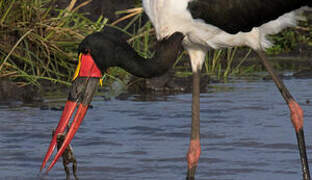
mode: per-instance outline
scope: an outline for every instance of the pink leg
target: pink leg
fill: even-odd
[[[289,116],[291,116],[291,120],[296,132],[299,132],[301,128],[302,130],[303,128],[303,111],[301,107],[299,105],[295,100],[290,100],[288,104],[290,111],[291,115]]]
[[[264,53],[260,51],[257,51],[258,55],[259,55],[262,62],[265,67],[270,74],[273,80],[290,109],[290,113],[291,121],[294,127],[296,133],[298,146],[300,157],[302,167],[303,177],[304,180],[310,180],[310,175],[308,161],[306,153],[306,148],[304,135],[303,126],[303,111],[302,109],[294,99],[282,81],[278,76],[274,70],[269,63]]]
[[[192,120],[191,131],[191,135],[188,153],[187,154],[188,167],[187,176],[186,180],[194,180],[196,170],[200,156],[201,151],[200,140],[200,111],[200,98],[199,100],[200,94],[200,73],[198,72],[194,72],[193,75],[193,84],[192,105]]]
[[[198,163],[200,157],[201,149],[200,144],[200,140],[198,139],[194,140],[191,140],[190,142],[189,149],[187,154],[188,168],[188,180],[194,179],[195,174]]]

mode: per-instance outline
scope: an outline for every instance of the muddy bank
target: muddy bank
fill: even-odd
[[[186,76],[182,77],[181,76],[177,76],[175,71],[173,70],[164,75],[159,77],[149,79],[145,79],[139,78],[133,76],[128,84],[129,85],[128,90],[129,93],[140,93],[147,94],[151,93],[158,94],[165,94],[186,93],[190,93],[192,89],[192,77],[190,74]],[[201,75],[201,80],[200,91],[205,93],[207,89],[207,85],[212,81],[209,76],[210,75],[204,74]]]
[[[46,81],[41,81],[41,87],[29,86],[20,87],[13,82],[4,79],[0,79],[0,103],[8,103],[16,101],[19,101],[25,104],[30,103],[34,103],[43,104],[42,106],[43,110],[62,110],[63,107],[49,107],[44,104],[44,99],[48,96],[56,97],[59,96],[66,98],[69,90],[68,86],[61,85]],[[127,85],[128,89],[116,97],[121,99],[125,96],[134,94],[157,95],[161,96],[166,95],[176,94],[183,93],[191,93],[192,89],[192,78],[191,73],[186,73],[187,75],[180,76],[180,75],[177,76],[176,72],[173,70],[160,77],[150,79],[146,79],[138,78],[133,76],[130,80]],[[299,71],[286,75],[280,74],[282,79],[289,79],[293,78],[300,79],[312,79],[312,67],[307,67]],[[209,83],[221,83],[224,81],[215,79],[204,73],[201,76],[201,81],[200,90],[202,93],[207,92],[208,87]],[[270,76],[258,77],[264,80],[271,80]],[[106,88],[101,88],[100,91],[106,91]]]
[[[64,85],[56,84],[50,81],[45,80],[41,81],[39,81],[40,85],[40,87],[39,87],[32,85],[20,85],[16,83],[3,78],[0,78],[0,104],[9,104],[12,102],[20,102],[25,104],[42,103],[47,96],[57,96],[57,94],[62,94],[67,97],[68,88],[70,87]]]
[[[23,87],[19,86],[15,83],[4,79],[0,79],[0,103],[4,103],[12,101],[21,101],[24,103],[29,103],[35,101],[42,101],[42,97],[40,92],[39,94],[39,89],[32,86],[25,86]]]

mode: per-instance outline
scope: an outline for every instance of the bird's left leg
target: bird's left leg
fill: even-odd
[[[296,133],[298,146],[299,150],[302,168],[303,175],[303,179],[306,180],[310,180],[310,175],[307,156],[306,153],[306,148],[304,135],[303,126],[303,111],[302,109],[292,96],[282,81],[274,70],[269,63],[263,51],[257,51],[258,54],[263,64],[272,77],[272,78],[279,90],[281,94],[285,100],[288,105],[290,112],[290,117]]]
[[[187,155],[188,167],[187,175],[186,179],[189,180],[194,180],[195,178],[195,174],[201,151],[200,138],[200,73],[205,57],[206,51],[199,49],[193,50],[195,49],[188,49],[189,56],[190,56],[193,74],[193,79],[192,100],[192,115],[191,132],[189,148]]]
[[[200,138],[200,86],[200,72],[194,72],[193,75],[193,82],[192,103],[192,117],[191,130],[191,134],[189,148],[187,155],[188,167],[187,176],[187,180],[192,180],[195,178],[195,174],[201,151]]]

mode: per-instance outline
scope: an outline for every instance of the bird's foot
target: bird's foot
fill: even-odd
[[[310,174],[308,161],[306,151],[306,147],[304,135],[303,126],[303,114],[304,114],[302,109],[299,105],[295,100],[290,100],[288,104],[290,111],[291,115],[291,120],[296,132],[297,138],[298,146],[301,162],[303,175],[303,179],[306,180],[310,180]]]
[[[195,175],[197,166],[192,167],[194,168],[188,169],[187,174],[186,180],[195,180]]]
[[[200,141],[199,139],[195,139],[190,141],[189,150],[187,154],[188,167],[187,176],[187,180],[194,180],[195,175],[198,162],[200,157],[201,149],[200,145]]]

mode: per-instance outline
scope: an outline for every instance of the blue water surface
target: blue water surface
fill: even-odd
[[[151,101],[139,95],[132,95],[122,100],[114,99],[108,101],[98,95],[92,103],[93,107],[89,111],[86,117],[72,142],[73,149],[78,161],[78,175],[81,180],[97,179],[114,180],[184,180],[186,173],[186,153],[188,148],[191,118],[191,94],[176,95],[155,97]],[[202,153],[197,172],[196,180],[293,180],[302,179],[301,169],[294,130],[290,122],[288,109],[274,84],[270,81],[255,80],[251,81],[241,80],[236,80],[225,84],[211,84],[208,93],[201,93],[201,135]],[[37,106],[13,105],[0,105],[0,179],[40,179],[38,175],[41,163],[50,141],[52,129],[56,126],[62,111],[42,110]],[[308,156],[312,159],[311,153],[312,131],[312,104],[306,104],[307,99],[312,100],[312,80],[289,79],[284,81],[305,112],[305,131]],[[58,180],[65,179],[65,174],[60,160],[46,177],[40,177],[47,180]],[[64,98],[60,104],[64,104]]]

